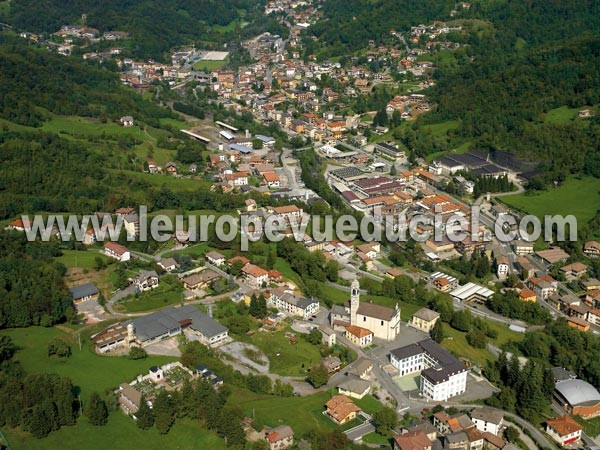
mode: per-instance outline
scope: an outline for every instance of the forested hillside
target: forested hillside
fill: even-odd
[[[392,30],[405,31],[412,26],[437,20],[446,16],[454,6],[455,2],[447,0],[424,0],[420,1],[404,0],[385,0],[375,1],[353,0],[329,0],[324,3],[322,10],[326,19],[309,28],[309,33],[319,38],[319,46],[324,46],[330,56],[339,56],[351,54],[365,46],[371,40],[378,42]]]
[[[80,23],[82,13],[87,15],[86,24],[101,31],[120,30],[129,32],[133,40],[135,55],[158,58],[174,46],[183,44],[192,39],[206,37],[210,27],[216,25],[225,26],[244,15],[263,10],[264,1],[258,0],[133,0],[129,1],[109,0],[75,0],[66,2],[58,0],[13,0],[11,4],[10,21],[19,29],[39,33],[43,32],[50,33],[57,31],[64,24]]]

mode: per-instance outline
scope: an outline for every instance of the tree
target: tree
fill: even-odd
[[[520,438],[520,434],[518,430],[514,427],[512,426],[508,426],[504,432],[504,436],[508,442],[513,443],[514,443]]]
[[[249,309],[249,313],[254,317],[259,319],[263,319],[267,315],[267,311],[266,300],[262,294],[257,297],[254,293],[251,298]]]
[[[395,409],[388,407],[384,407],[373,414],[373,418],[376,424],[376,431],[380,434],[387,434],[395,429],[398,425],[398,418]]]
[[[339,264],[334,259],[330,259],[327,263],[325,269],[327,279],[332,282],[337,282],[339,275]]]
[[[487,338],[484,332],[480,330],[472,330],[466,334],[466,339],[469,344],[470,345],[476,348],[481,348],[479,349],[485,348],[487,342]]]
[[[327,369],[323,365],[319,365],[312,368],[308,376],[307,375],[307,380],[313,387],[318,388],[326,384],[327,384],[329,378]]]
[[[97,392],[92,392],[88,401],[84,409],[84,414],[87,416],[90,423],[95,426],[102,426],[106,425],[108,418],[108,410],[105,401],[101,398]]]
[[[16,351],[16,347],[13,342],[10,336],[3,335],[5,336],[0,336],[0,363],[4,361],[9,360],[13,356]]]
[[[104,269],[106,266],[106,264],[102,257],[99,256],[95,256],[94,261],[94,268],[98,271]]]
[[[431,338],[437,343],[441,343],[443,340],[445,336],[444,335],[443,323],[442,323],[441,319],[437,319],[430,333]]]
[[[67,357],[71,357],[71,348],[63,339],[59,338],[54,338],[49,342],[48,347],[48,356],[56,356],[60,358]]]
[[[150,428],[154,425],[154,414],[152,409],[148,405],[146,399],[143,394],[140,401],[140,405],[136,414],[137,422],[136,420],[137,427],[141,429],[146,430]]]
[[[309,333],[306,338],[309,343],[313,345],[320,345],[322,341],[322,334],[317,328],[313,328]]]
[[[255,149],[262,149],[263,147],[263,141],[260,139],[256,138],[252,140],[252,148]]]
[[[174,422],[176,410],[174,402],[167,391],[162,389],[156,397],[153,403],[154,421],[155,426],[160,434],[167,434]]]
[[[470,330],[472,326],[472,316],[470,311],[465,310],[462,310],[454,312],[451,322],[451,326],[457,330],[465,332]]]
[[[128,354],[128,358],[132,360],[135,360],[144,359],[148,356],[146,350],[140,347],[134,347],[136,346],[132,347],[131,347]]]
[[[265,264],[267,269],[271,270],[274,268],[276,260],[276,256],[275,251],[274,252],[273,250],[268,253],[267,259]]]

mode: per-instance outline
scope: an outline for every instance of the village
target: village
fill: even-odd
[[[552,319],[563,319],[570,327],[596,336],[600,334],[600,281],[588,275],[590,263],[600,256],[600,242],[589,240],[573,255],[556,246],[539,249],[535,242],[519,239],[507,244],[489,235],[499,219],[513,232],[522,214],[498,200],[504,193],[522,193],[529,177],[495,161],[488,152],[471,149],[446,153],[430,160],[412,157],[387,126],[376,124],[378,111],[367,111],[364,100],[381,87],[396,93],[385,106],[385,116],[408,124],[434,107],[426,92],[435,82],[432,55],[461,48],[446,37],[463,29],[440,22],[413,26],[408,34],[389,30],[390,45],[376,47],[373,41],[363,56],[351,56],[351,67],[304,53],[302,32],[322,16],[317,5],[309,1],[267,1],[265,14],[281,15],[290,32],[288,39],[267,32],[240,44],[254,62],[229,69],[230,49],[197,49],[193,46],[173,49],[170,63],[133,60],[118,43],[129,38],[124,31],[103,32],[83,25],[64,25],[48,39],[25,32],[21,36],[66,56],[80,54],[84,60],[115,61],[122,84],[143,93],[163,82],[176,92],[190,86],[233,114],[250,114],[255,122],[287,135],[290,145],[282,145],[276,134],[255,133],[210,116],[190,122],[178,132],[206,148],[205,165],[147,158],[144,174],[209,182],[211,191],[224,195],[248,195],[243,207],[233,211],[238,217],[275,218],[284,223],[279,232],[293,239],[295,225],[309,220],[312,212],[331,205],[306,183],[298,155],[311,150],[322,162],[324,181],[348,211],[373,218],[374,227],[406,231],[406,225],[395,221],[400,215],[425,217],[416,230],[421,236],[436,229],[436,214],[441,214],[443,223],[457,215],[471,223],[474,206],[480,207],[479,229],[466,228],[463,240],[429,238],[415,244],[415,261],[395,264],[396,245],[374,242],[334,240],[318,241],[306,232],[292,249],[321,261],[333,274],[321,282],[335,293],[327,300],[303,292],[304,281],[277,246],[261,242],[248,252],[210,242],[195,243],[186,233],[178,233],[156,253],[145,253],[122,243],[99,241],[91,228],[86,231],[82,253],[92,253],[124,279],[121,288],[106,290],[87,272],[69,281],[72,298],[84,324],[108,325],[90,337],[96,352],[104,356],[125,355],[137,347],[152,355],[181,357],[180,345],[194,340],[214,351],[223,362],[244,374],[261,374],[292,386],[294,398],[332,392],[319,413],[355,442],[377,443],[373,403],[392,408],[399,417],[418,417],[393,429],[391,448],[403,450],[466,449],[517,449],[507,435],[515,429],[530,448],[573,447],[594,442],[574,416],[589,420],[600,416],[600,392],[576,373],[554,366],[553,413],[542,430],[499,408],[481,405],[500,390],[486,378],[484,362],[460,353],[451,342],[455,335],[435,339],[444,313],[386,292],[373,293],[371,283],[386,287],[409,283],[433,296],[445,296],[452,310],[492,324],[513,337],[544,328],[490,308],[496,296],[511,296],[523,305],[536,305]],[[135,420],[143,401],[150,409],[158,392],[179,390],[189,379],[205,382],[217,391],[227,383],[221,373],[205,365],[187,367],[179,361],[151,367],[133,380],[123,380],[116,393],[121,411]],[[254,429],[248,417],[247,439],[266,441],[272,450],[298,445],[293,422]],[[96,214],[99,218],[121,218],[128,235],[140,236],[140,216],[134,207],[124,207]],[[482,260],[484,267],[474,281],[458,265]],[[505,352],[484,334],[483,348],[497,356]],[[484,182],[506,184],[502,194],[479,189]],[[6,228],[24,233],[29,224],[15,218]],[[123,128],[136,127],[138,118],[126,115],[118,122]],[[86,52],[88,45],[102,43],[106,51]],[[307,356],[280,368],[278,360],[301,358],[304,350]],[[460,2],[453,13],[470,8],[470,3]],[[325,372],[324,380],[315,383],[315,372]],[[255,228],[241,231],[252,237]]]

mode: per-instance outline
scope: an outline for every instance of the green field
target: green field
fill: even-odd
[[[19,348],[14,359],[20,361],[25,371],[29,373],[38,373],[42,372],[55,373],[71,378],[75,386],[81,389],[82,398],[87,398],[92,390],[100,392],[110,388],[116,388],[123,382],[132,380],[139,374],[145,374],[151,365],[161,365],[175,359],[167,357],[149,357],[143,360],[132,361],[125,357],[113,356],[100,356],[93,352],[91,343],[87,337],[82,334],[82,350],[79,350],[76,337],[55,328],[32,327],[24,329],[1,330],[0,335],[9,335]],[[63,359],[47,357],[47,344],[53,337],[60,337],[66,340],[70,341],[73,353],[71,357]]]
[[[290,425],[298,436],[303,434],[315,428],[330,430],[336,429],[337,425],[322,414],[325,404],[333,395],[329,391],[305,397],[292,397],[282,398],[265,395],[254,394],[248,391],[235,389],[229,401],[234,405],[240,407],[248,417],[254,417],[254,429],[262,429],[265,425],[272,427],[284,424]]]
[[[95,267],[95,258],[100,257],[105,262],[109,261],[110,258],[97,251],[92,250],[86,251],[66,250],[62,250],[62,255],[56,258],[57,261],[62,263],[68,268],[77,268],[90,269]]]
[[[486,361],[492,361],[494,358],[491,352],[485,348],[483,349],[477,349],[468,344],[466,338],[466,333],[451,328],[448,324],[444,324],[444,331],[446,336],[441,345],[451,352],[461,357],[469,359],[475,365],[483,366]],[[524,338],[523,334],[509,330],[506,324],[490,321],[486,321],[489,327],[497,331],[498,337],[491,341],[495,346],[500,347],[510,341],[520,342]]]
[[[548,111],[544,116],[544,121],[548,123],[559,124],[566,124],[576,119],[578,115],[578,111],[583,108],[569,108],[564,106]]]
[[[164,282],[153,290],[145,292],[136,297],[128,297],[119,302],[115,305],[117,310],[122,310],[129,313],[142,312],[163,308],[167,306],[181,303],[183,299],[181,286],[170,285]]]
[[[159,450],[170,449],[189,450],[204,449],[219,450],[227,448],[223,440],[213,433],[200,427],[191,420],[183,419],[178,419],[168,434],[161,435],[154,427],[149,430],[139,430],[134,421],[118,410],[111,413],[108,423],[105,427],[97,427],[90,425],[85,417],[80,418],[77,425],[70,427],[64,427],[42,439],[37,439],[28,434],[17,430],[3,429],[13,450],[107,450],[129,450],[133,448],[142,448],[146,450]]]
[[[549,187],[543,191],[531,194],[527,193],[511,196],[503,197],[499,199],[509,206],[528,214],[532,214],[542,219],[546,215],[565,215],[574,214],[580,223],[585,223],[595,216],[600,208],[600,179],[591,177],[583,177],[579,178],[571,177],[557,188]]]
[[[270,371],[283,376],[305,376],[309,368],[317,364],[321,361],[322,357],[317,346],[315,346],[307,342],[302,335],[297,335],[297,343],[291,344],[285,335],[285,331],[279,331],[275,332],[258,332],[250,336],[241,336],[240,340],[254,344],[270,359]]]
[[[193,70],[202,70],[208,72],[221,69],[223,67],[229,62],[229,58],[225,58],[227,59],[221,61],[219,60],[213,60],[199,61],[193,65]]]

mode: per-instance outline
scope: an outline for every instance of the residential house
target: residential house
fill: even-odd
[[[239,187],[248,185],[248,179],[249,175],[248,172],[237,172],[225,175],[225,180],[227,184],[231,187]]]
[[[440,314],[427,308],[422,308],[413,314],[410,324],[414,327],[424,332],[429,333],[439,318]]]
[[[513,249],[515,253],[519,256],[524,256],[530,254],[534,252],[534,243],[532,242],[527,241],[523,240],[518,240],[513,243]]]
[[[589,279],[581,282],[582,287],[587,291],[591,291],[600,290],[600,281],[594,278]]]
[[[399,435],[394,435],[393,446],[393,450],[431,450],[433,442],[426,434],[424,431],[421,430],[417,431],[409,432]]]
[[[281,186],[280,183],[280,179],[278,175],[274,172],[270,171],[268,172],[263,173],[263,177],[265,182],[269,188],[278,188]]]
[[[352,343],[362,348],[370,345],[373,341],[373,334],[370,330],[353,325],[346,328],[345,337]]]
[[[308,298],[294,295],[292,292],[284,289],[275,289],[270,292],[269,303],[275,306],[278,310],[292,315],[299,316],[305,320],[318,313],[320,309],[319,301],[313,298]]]
[[[522,289],[519,293],[519,298],[521,301],[528,302],[536,302],[537,298],[536,293],[529,289]]]
[[[560,445],[564,447],[574,444],[578,444],[581,439],[583,428],[573,419],[569,415],[564,415],[551,420],[546,421],[546,433],[555,441]]]
[[[507,277],[509,273],[509,263],[508,259],[504,256],[501,256],[496,259],[496,263],[497,267],[496,273],[500,281],[501,280],[505,280]]]
[[[600,242],[596,241],[589,241],[584,244],[583,249],[583,253],[587,256],[591,258],[595,258],[599,256],[600,256]]]
[[[265,438],[269,446],[270,450],[278,450],[287,448],[293,445],[294,435],[293,431],[291,427],[287,425],[281,425],[268,431]]]
[[[349,397],[342,395],[335,395],[325,404],[326,408],[326,413],[333,421],[339,425],[342,425],[352,420],[362,411]]]
[[[550,275],[548,274],[541,277],[537,277],[531,278],[528,282],[529,286],[536,294],[539,299],[545,300],[553,294],[557,293],[558,287],[558,282]]]
[[[174,258],[163,258],[156,264],[160,267],[167,272],[171,272],[178,269],[179,268],[179,264],[177,262]]]
[[[368,380],[371,372],[373,368],[373,361],[364,357],[361,357],[354,362],[353,362],[347,372],[348,375],[352,375],[359,378],[364,380]]]
[[[584,319],[578,318],[580,317],[572,316],[574,317],[569,317],[567,320],[567,324],[572,327],[585,332],[589,331],[590,327],[590,324]]]
[[[497,436],[499,436],[504,424],[504,417],[502,411],[497,410],[485,407],[474,409],[471,414],[471,419],[479,431],[484,432],[489,432]]]
[[[338,357],[330,355],[322,360],[321,361],[320,365],[324,366],[330,374],[336,372],[341,368],[342,364],[341,360]]]
[[[206,269],[199,273],[192,274],[185,277],[181,280],[183,284],[185,289],[191,291],[199,290],[207,288],[211,283],[221,278],[221,275],[209,269]]]
[[[227,266],[231,268],[236,262],[240,262],[242,266],[242,267],[248,264],[250,261],[246,258],[240,255],[237,255],[227,260]]]
[[[211,264],[215,266],[220,267],[225,264],[226,258],[224,255],[218,252],[214,251],[209,252],[205,254],[205,259]]]
[[[121,124],[125,127],[130,127],[134,125],[134,120],[132,116],[124,116],[120,118],[120,120]]]
[[[76,304],[92,300],[98,300],[99,296],[99,291],[93,283],[87,283],[80,285],[69,288],[73,301]]]
[[[584,264],[579,262],[575,262],[564,266],[560,268],[560,272],[564,274],[567,279],[575,279],[581,277],[587,273],[587,266]]]
[[[167,174],[171,175],[176,176],[178,172],[177,165],[173,162],[167,162],[166,166],[165,166]]]
[[[121,262],[129,261],[131,259],[131,255],[130,251],[126,248],[116,243],[112,242],[106,242],[104,245],[104,253],[108,256],[116,259]]]
[[[139,292],[142,292],[154,289],[159,286],[159,278],[157,272],[152,270],[153,271],[142,270],[133,280],[133,282]]]
[[[262,287],[263,284],[267,284],[269,281],[268,275],[268,271],[258,266],[249,263],[245,265],[242,269],[242,275],[244,280],[249,286],[253,288],[257,288]]]
[[[347,376],[345,380],[337,386],[339,394],[344,395],[351,398],[361,399],[365,397],[371,390],[371,383],[368,381],[350,376]]]
[[[326,347],[331,347],[336,344],[336,334],[334,330],[328,326],[324,324],[322,324],[319,328],[322,334],[322,344],[328,346]]]

